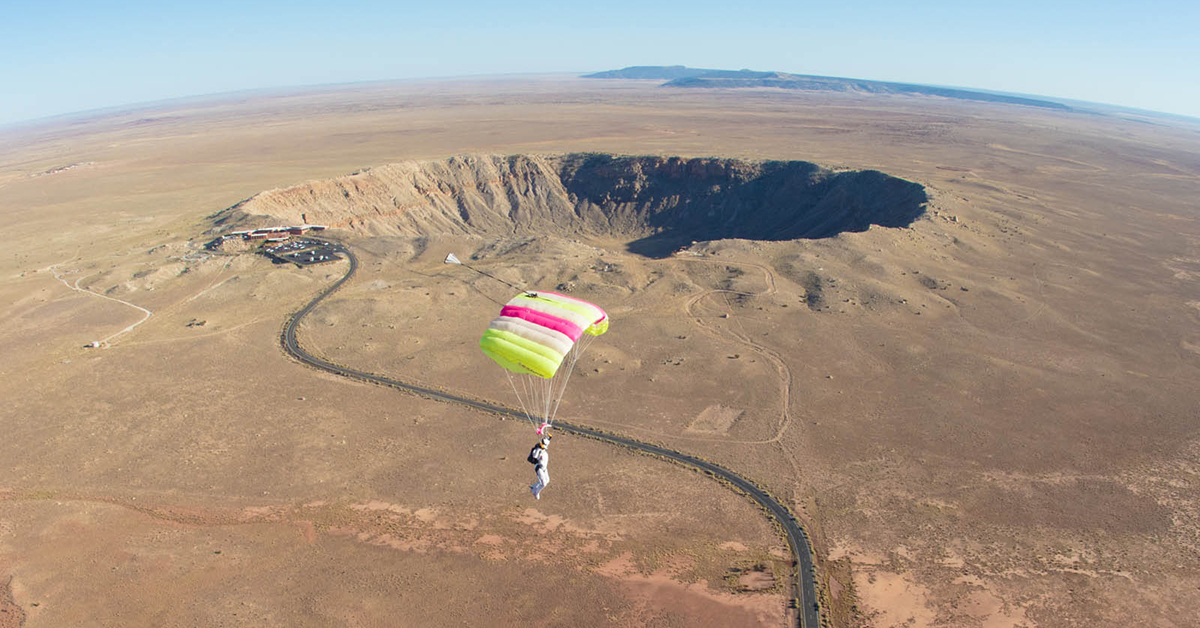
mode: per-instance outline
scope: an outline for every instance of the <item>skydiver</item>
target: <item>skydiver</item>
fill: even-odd
[[[537,482],[529,487],[535,499],[540,500],[540,492],[549,484],[548,465],[548,447],[551,437],[548,433],[531,449],[528,457],[528,461],[535,465],[535,473],[537,477]]]

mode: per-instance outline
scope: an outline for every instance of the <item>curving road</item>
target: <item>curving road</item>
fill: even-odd
[[[561,431],[602,441],[660,457],[704,472],[750,497],[771,515],[784,531],[793,554],[798,572],[794,574],[793,595],[797,602],[799,628],[816,628],[820,626],[819,605],[815,590],[815,577],[810,546],[802,528],[789,510],[758,485],[723,467],[696,457],[659,446],[557,420],[554,427]],[[519,419],[526,419],[520,411],[406,383],[383,376],[360,371],[326,361],[305,351],[296,340],[296,327],[318,304],[352,278],[358,267],[358,260],[347,245],[329,242],[348,257],[349,267],[345,275],[322,291],[288,320],[281,334],[281,344],[284,351],[304,364],[345,377],[386,386],[433,399],[460,404],[482,411]]]

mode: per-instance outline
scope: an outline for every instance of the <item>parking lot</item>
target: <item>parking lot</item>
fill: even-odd
[[[337,255],[333,247],[320,247],[291,253],[281,256],[282,258],[303,266],[308,265],[336,261],[343,259],[341,256]]]
[[[278,245],[266,247],[269,251],[278,255],[283,255],[292,252],[300,251],[307,248],[325,245],[323,241],[302,238],[300,239],[292,240]]]
[[[325,242],[317,240],[302,239],[285,243],[277,246],[264,248],[263,252],[280,263],[288,262],[303,266],[343,260],[341,255],[342,249],[340,245]]]

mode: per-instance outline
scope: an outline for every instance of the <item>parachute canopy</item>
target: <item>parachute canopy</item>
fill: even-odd
[[[485,331],[480,341],[481,350],[504,369],[521,374],[529,374],[546,379],[554,378],[566,359],[568,369],[572,368],[578,356],[577,344],[584,335],[597,336],[604,334],[608,328],[608,317],[602,309],[588,302],[552,292],[528,291],[519,294],[507,303]]]

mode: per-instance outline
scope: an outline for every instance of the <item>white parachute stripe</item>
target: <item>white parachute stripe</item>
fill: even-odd
[[[552,349],[564,356],[570,352],[574,344],[570,337],[557,331],[514,317],[498,317],[489,324],[489,328],[501,331],[505,331]]]

